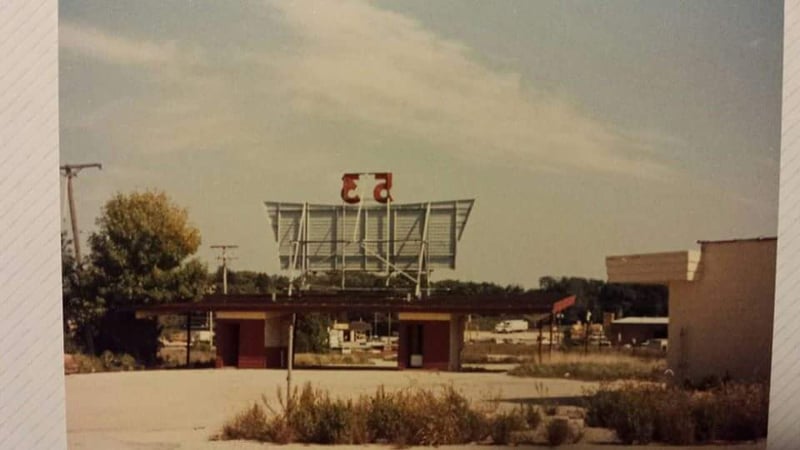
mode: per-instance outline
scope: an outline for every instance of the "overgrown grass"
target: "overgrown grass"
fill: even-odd
[[[687,390],[676,387],[669,387],[627,384],[617,388],[605,386],[587,400],[587,425],[614,429],[623,443],[637,443],[644,444],[655,441],[678,445],[701,444],[719,440],[728,441],[753,440],[767,436],[768,392],[765,386],[758,384],[727,383],[704,391]]]
[[[143,368],[137,362],[133,356],[126,354],[115,354],[107,351],[99,356],[80,354],[71,354],[77,373],[111,372],[120,371],[128,371],[137,370]]]
[[[185,348],[177,347],[166,347],[159,350],[159,364],[155,367],[162,368],[186,368],[186,352]],[[195,368],[200,368],[213,367],[215,362],[216,353],[212,351],[201,350],[193,348],[190,353],[190,367]]]
[[[313,388],[309,383],[300,390],[296,389],[288,401],[279,390],[279,408],[274,408],[263,398],[263,405],[255,404],[225,424],[219,437],[224,440],[243,439],[280,443],[348,444],[389,443],[403,446],[412,445],[455,445],[476,442],[491,442],[496,444],[519,443],[518,434],[536,430],[542,422],[542,414],[535,406],[527,405],[500,412],[495,409],[477,407],[451,386],[438,390],[412,388],[390,392],[381,387],[372,395],[363,395],[353,400],[348,400],[331,397],[327,391]]]
[[[494,362],[511,363],[533,362],[538,360],[538,345],[534,343],[499,343],[485,341],[487,342],[470,342],[465,344],[462,353],[462,363],[490,363]],[[622,349],[614,347],[603,347],[591,346],[587,349],[579,345],[556,345],[551,356],[548,344],[543,344],[542,348],[543,360],[553,359],[557,360],[566,358],[571,359],[580,358],[623,359],[650,360],[659,361],[665,359],[665,354],[661,351],[643,348],[629,349]]]
[[[339,365],[375,365],[371,358],[375,356],[365,353],[352,353],[348,354],[330,353],[325,354],[309,353],[299,353],[295,355],[294,364],[297,366],[316,366]]]
[[[554,353],[552,358],[545,356],[542,362],[534,361],[522,364],[509,371],[510,375],[525,377],[560,378],[571,378],[589,381],[608,381],[628,379],[643,380],[659,380],[663,378],[663,374],[666,367],[664,360],[648,358],[640,358],[619,354],[574,354]]]

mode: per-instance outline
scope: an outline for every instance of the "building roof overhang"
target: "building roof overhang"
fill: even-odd
[[[625,318],[617,319],[612,321],[611,324],[626,325],[669,325],[669,317],[627,317]]]
[[[692,250],[657,253],[610,256],[606,258],[606,265],[608,280],[611,283],[654,284],[666,285],[674,281],[694,281],[698,274],[701,252]]]
[[[261,295],[209,295],[196,302],[183,302],[139,307],[135,308],[137,315],[163,315],[199,312],[240,311],[303,313],[320,312],[427,312],[473,314],[556,314],[574,305],[576,296],[566,296],[560,293],[540,292],[531,292],[517,295],[459,295],[451,294],[430,296],[422,299],[410,299],[406,297],[381,294],[353,293],[354,294],[304,293],[293,297]]]

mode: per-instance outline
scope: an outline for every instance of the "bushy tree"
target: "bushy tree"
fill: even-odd
[[[196,252],[201,242],[199,231],[188,223],[187,211],[172,203],[163,192],[135,192],[127,195],[118,194],[105,204],[101,216],[97,221],[98,230],[90,236],[91,262],[99,270],[104,282],[103,297],[112,305],[132,306],[162,303],[202,296],[207,270],[196,260],[183,264],[187,258]]]
[[[130,353],[147,363],[154,361],[160,330],[155,321],[134,319],[134,308],[139,306],[198,299],[205,293],[208,274],[207,267],[196,259],[186,260],[198,250],[201,241],[199,231],[189,223],[187,211],[177,206],[162,192],[135,192],[130,194],[118,194],[106,203],[96,223],[98,228],[89,239],[96,297],[102,300],[108,309],[99,325],[98,346],[112,351]]]

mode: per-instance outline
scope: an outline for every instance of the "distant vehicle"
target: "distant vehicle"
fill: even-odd
[[[521,332],[529,330],[529,323],[525,320],[508,320],[498,323],[495,327],[495,333],[506,333]]]

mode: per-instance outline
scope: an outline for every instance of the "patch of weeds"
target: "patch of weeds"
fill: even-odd
[[[676,445],[704,444],[716,440],[736,441],[753,440],[765,437],[767,429],[768,397],[767,387],[761,384],[724,383],[701,391],[684,389],[676,387],[646,386],[627,384],[617,388],[603,386],[587,400],[587,425],[614,429],[621,442],[646,444],[652,441],[658,441]]]

